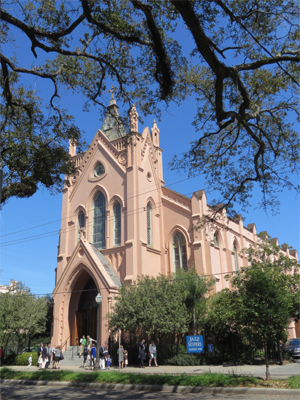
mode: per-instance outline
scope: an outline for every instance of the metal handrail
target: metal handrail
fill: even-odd
[[[77,349],[77,353],[78,351],[78,345],[74,345],[71,350],[71,360],[73,360],[73,353],[75,346]]]
[[[67,343],[68,339],[72,336],[71,335],[62,343],[61,348],[62,352],[65,346],[66,347],[67,347]]]

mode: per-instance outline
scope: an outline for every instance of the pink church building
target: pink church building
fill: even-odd
[[[151,129],[146,126],[140,134],[138,127],[138,115],[134,105],[130,115],[130,134],[126,135],[113,95],[102,128],[98,130],[86,153],[76,154],[76,145],[70,142],[70,153],[73,158],[77,171],[70,184],[63,189],[61,227],[59,239],[54,295],[54,316],[52,344],[66,346],[77,344],[80,337],[87,334],[96,339],[97,323],[95,295],[99,292],[103,298],[100,308],[100,340],[107,342],[109,335],[106,315],[110,311],[119,287],[124,282],[132,282],[142,275],[155,276],[174,272],[178,267],[194,266],[199,274],[212,275],[215,279],[215,292],[229,286],[224,277],[225,273],[238,270],[242,266],[247,265],[247,260],[239,254],[240,250],[257,242],[255,223],[244,226],[241,218],[228,219],[225,209],[212,228],[193,229],[201,217],[211,211],[204,190],[194,192],[191,199],[164,186],[162,152],[160,146],[160,131],[155,121]],[[300,336],[299,324],[290,326],[290,337]],[[297,258],[296,250],[287,250],[290,256]]]

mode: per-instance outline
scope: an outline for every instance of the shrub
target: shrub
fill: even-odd
[[[38,356],[36,352],[31,353],[27,352],[19,354],[15,358],[15,365],[28,365],[28,359],[30,355],[31,354],[32,354],[32,358],[33,360],[32,364],[37,366]]]
[[[180,354],[175,356],[171,358],[166,361],[166,364],[180,366],[189,366],[200,365],[202,364],[201,359],[198,355],[194,354],[189,354],[185,353],[187,354]]]

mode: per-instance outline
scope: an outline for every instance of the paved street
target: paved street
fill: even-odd
[[[139,399],[144,400],[160,399],[165,400],[182,400],[186,399],[217,400],[227,399],[238,400],[272,400],[270,399],[290,400],[299,399],[299,394],[295,395],[264,395],[236,394],[194,394],[154,392],[128,391],[107,390],[74,388],[68,387],[52,387],[9,385],[1,385],[2,400],[36,400],[45,399],[56,400],[61,399],[65,400],[74,399],[97,400],[97,399],[106,400],[118,399],[127,400],[135,400]]]

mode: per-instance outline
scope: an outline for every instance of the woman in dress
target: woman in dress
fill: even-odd
[[[124,350],[123,345],[120,345],[120,347],[117,351],[118,353],[118,357],[119,365],[121,362],[121,367],[123,370],[124,366]]]
[[[145,368],[144,363],[145,358],[146,360],[145,345],[145,339],[142,339],[142,340],[139,345],[139,353],[138,357],[140,361],[140,366],[141,368]]]
[[[55,348],[55,353],[53,359],[54,365],[54,369],[59,369],[60,367],[60,362],[62,353],[60,347],[61,346],[57,346],[56,350]]]

